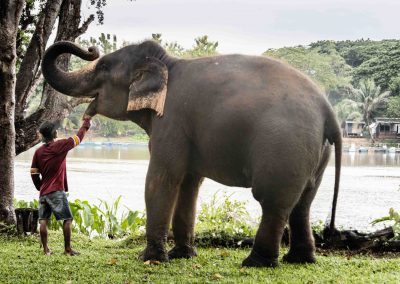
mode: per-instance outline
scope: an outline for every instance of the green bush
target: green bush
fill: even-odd
[[[383,222],[389,222],[393,223],[392,226],[394,233],[394,240],[400,240],[400,212],[394,210],[394,208],[390,208],[389,213],[389,215],[381,218],[376,219],[371,223],[374,224],[375,224]]]
[[[74,220],[73,225],[73,231],[81,233],[90,237],[98,236],[100,237],[117,238],[129,234],[137,234],[143,231],[142,229],[145,223],[145,219],[144,215],[137,211],[134,211],[126,207],[122,214],[118,215],[120,211],[120,203],[121,195],[115,201],[111,203],[101,200],[100,205],[92,205],[87,201],[82,201],[78,199],[69,203]],[[36,200],[28,202],[21,200],[14,200],[14,208],[38,208],[40,203]],[[49,229],[58,230],[62,228],[62,222],[56,220],[53,214],[49,223]]]
[[[247,237],[253,237],[256,231],[256,227],[250,223],[252,219],[246,209],[246,202],[234,200],[230,199],[232,195],[227,196],[225,192],[221,198],[217,198],[217,194],[214,194],[210,202],[201,204],[201,209],[198,215],[198,222],[196,226],[197,232],[196,237],[197,243],[201,246],[217,245],[224,246],[231,246]],[[254,219],[252,223],[256,223]]]

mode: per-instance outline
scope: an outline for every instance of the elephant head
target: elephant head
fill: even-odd
[[[98,113],[114,119],[126,120],[129,112],[144,109],[153,109],[158,116],[162,116],[167,92],[168,74],[168,65],[174,60],[166,54],[165,50],[156,43],[151,41],[147,41],[137,45],[129,45],[114,52],[100,57],[98,49],[91,46],[87,51],[72,42],[57,42],[47,49],[42,62],[42,71],[45,78],[52,87],[63,94],[75,97],[87,97],[95,99],[86,112],[90,115]],[[91,62],[79,70],[70,72],[63,71],[57,65],[57,57],[65,53],[69,53]]]

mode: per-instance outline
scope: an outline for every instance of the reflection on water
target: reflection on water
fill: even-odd
[[[378,166],[389,167],[400,167],[400,154],[392,153],[367,153],[347,152],[342,153],[342,166],[361,167],[374,167]],[[334,166],[334,162],[333,153],[329,165]]]
[[[68,178],[71,192],[69,197],[73,200],[79,198],[97,204],[99,199],[113,200],[122,194],[122,204],[134,210],[144,210],[144,188],[149,156],[147,145],[120,145],[116,146],[86,145],[81,145],[68,154]],[[374,219],[386,215],[390,207],[400,210],[400,193],[399,189],[400,175],[400,154],[364,153],[343,153],[341,181],[337,215],[337,225],[347,227],[354,227],[358,229],[371,229],[370,222]],[[228,187],[210,180],[206,179],[200,191],[199,202],[209,202],[214,193],[221,197],[224,191],[236,199],[246,201],[248,210],[255,216],[261,215],[260,205],[252,197],[251,190],[242,188]],[[312,207],[312,220],[325,220],[330,210],[333,195],[334,173],[334,155],[331,155],[331,159]],[[29,170],[34,148],[17,157],[15,165],[15,195],[17,199],[30,200],[38,196],[30,178]]]
[[[106,159],[129,160],[149,160],[149,153],[148,149],[147,144],[126,144],[120,145],[100,144],[92,144],[88,145],[83,143],[76,148],[68,153],[68,158],[95,159]],[[28,160],[32,157],[34,152],[37,147],[35,147],[21,154],[17,158],[17,160]]]

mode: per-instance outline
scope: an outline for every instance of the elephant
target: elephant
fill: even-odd
[[[97,47],[85,49],[74,43],[65,41],[55,43],[47,49],[43,57],[42,70],[45,80],[56,90],[68,96],[93,98],[84,115],[91,116],[98,114],[117,120],[132,121],[145,130],[149,137],[150,159],[145,183],[146,225],[146,247],[140,255],[141,260],[166,261],[177,258],[190,258],[197,255],[194,239],[196,205],[199,189],[205,177],[228,186],[251,188],[252,194],[261,206],[262,215],[251,252],[242,262],[242,266],[261,267],[274,267],[278,265],[280,240],[286,225],[290,228],[290,246],[282,261],[293,263],[315,263],[315,246],[309,219],[310,207],[319,186],[330,156],[332,145],[335,145],[335,179],[330,228],[334,229],[335,212],[339,187],[342,141],[340,128],[333,110],[326,97],[316,84],[304,74],[285,63],[268,57],[233,54],[190,59],[177,58],[168,54],[164,48],[154,41],[145,41],[127,46],[100,57]],[[65,53],[74,55],[91,62],[80,70],[65,72],[58,67],[56,58]],[[175,245],[168,253],[165,246],[171,222]]]

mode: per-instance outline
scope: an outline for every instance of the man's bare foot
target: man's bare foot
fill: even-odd
[[[76,256],[80,255],[80,253],[71,249],[72,250],[65,250],[64,253],[66,255],[72,256]]]

